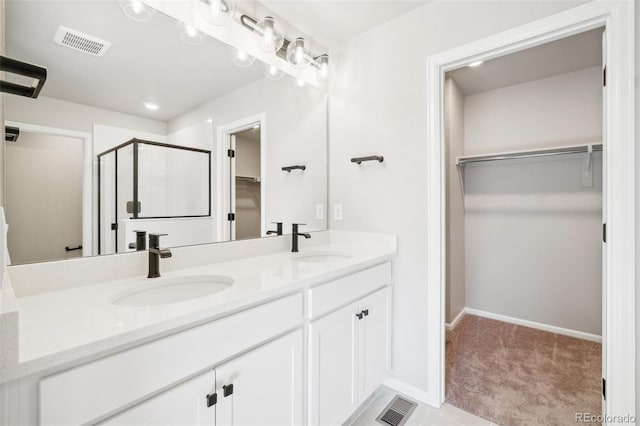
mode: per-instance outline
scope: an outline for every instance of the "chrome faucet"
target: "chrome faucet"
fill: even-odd
[[[166,248],[159,248],[159,241],[161,236],[166,236],[167,234],[159,233],[161,234],[155,234],[149,233],[149,265],[148,278],[155,278],[160,277],[160,273],[159,268],[160,258],[168,258],[172,256],[172,254],[170,250]]]
[[[301,225],[306,225],[304,224],[294,224],[296,223],[292,224],[292,252],[298,252],[298,236],[302,236],[306,239],[312,238],[310,237],[312,236],[308,233],[302,233],[298,231],[298,227]]]

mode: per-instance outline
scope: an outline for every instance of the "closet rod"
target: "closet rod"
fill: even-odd
[[[576,146],[543,149],[524,151],[491,154],[458,157],[456,165],[458,166],[463,166],[469,163],[513,159],[531,158],[555,155],[582,153],[589,153],[589,147],[592,147],[592,151],[602,151],[602,143],[595,144],[591,144]]]

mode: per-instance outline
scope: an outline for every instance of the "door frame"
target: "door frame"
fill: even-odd
[[[432,56],[427,59],[427,99],[428,151],[426,160],[428,172],[427,190],[428,210],[427,216],[428,272],[427,290],[428,346],[427,372],[428,376],[427,394],[432,405],[439,407],[445,400],[445,330],[446,250],[446,174],[443,101],[444,103],[444,76],[446,72],[479,60],[487,60],[567,37],[599,27],[605,27],[607,34],[607,95],[604,106],[606,115],[603,137],[607,144],[605,157],[606,167],[604,208],[607,213],[607,243],[603,245],[603,256],[606,270],[603,280],[605,299],[605,316],[603,350],[606,354],[604,369],[607,385],[605,412],[608,416],[621,415],[635,415],[635,322],[635,232],[635,145],[634,120],[635,116],[634,49],[634,2],[612,2],[604,0],[596,0],[527,24]]]
[[[262,112],[233,121],[216,127],[216,145],[215,149],[216,155],[216,194],[215,198],[217,207],[214,213],[219,241],[227,241],[235,239],[235,233],[230,232],[229,227],[225,226],[228,222],[226,216],[228,212],[235,211],[235,201],[229,202],[235,199],[235,194],[225,198],[225,188],[230,188],[230,174],[233,170],[229,163],[226,151],[230,146],[232,134],[248,129],[258,124],[260,125],[260,171],[261,223],[261,237],[266,235],[267,228],[266,221],[266,185],[267,181],[266,172],[267,163],[266,159],[267,151],[267,127],[266,113]]]
[[[87,133],[15,121],[6,120],[4,125],[16,127],[30,133],[43,134],[80,139],[83,145],[83,175],[82,204],[82,257],[97,255],[97,247],[92,246],[95,240],[94,234],[97,230],[94,226],[95,216],[93,212],[93,169],[92,158],[93,154],[92,133]]]

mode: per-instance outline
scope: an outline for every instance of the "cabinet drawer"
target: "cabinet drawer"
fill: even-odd
[[[71,425],[84,424],[111,413],[148,395],[214,365],[272,337],[302,324],[302,293],[297,293],[172,335],[125,351],[48,377],[39,382],[40,425]]]
[[[308,314],[309,318],[315,318],[356,300],[361,297],[375,290],[391,283],[391,266],[390,261],[354,274],[330,282],[313,288],[309,290],[309,307]]]

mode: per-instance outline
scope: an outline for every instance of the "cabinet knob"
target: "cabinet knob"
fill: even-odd
[[[214,394],[210,394],[206,395],[207,407],[210,407],[216,404],[217,402],[217,393],[212,393]]]
[[[362,319],[364,315],[363,312],[360,312],[355,314],[358,319],[360,320]]]
[[[362,312],[365,317],[369,315],[369,310],[367,309],[363,310]]]
[[[233,384],[229,384],[227,385],[223,385],[223,396],[226,397],[232,394],[233,394]]]

